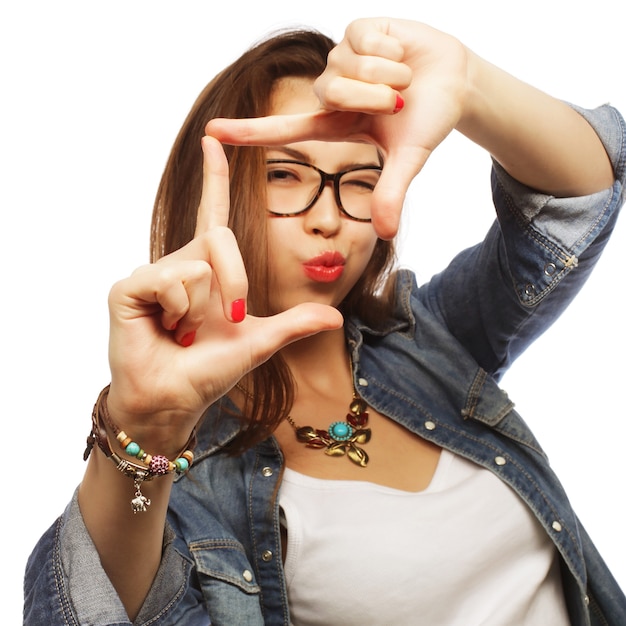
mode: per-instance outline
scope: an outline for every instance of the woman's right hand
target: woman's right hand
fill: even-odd
[[[232,231],[227,227],[229,212],[229,183],[228,164],[221,145],[215,138],[204,137],[202,141],[204,160],[203,188],[194,238],[187,245],[152,264],[140,267],[131,276],[114,284],[109,296],[110,326],[109,358],[112,377],[108,405],[112,419],[147,448],[163,454],[178,451],[208,405],[229,391],[243,375],[260,364],[285,345],[321,331],[339,328],[344,320],[335,308],[312,303],[303,304],[272,317],[260,318],[245,315],[245,300],[247,293],[247,276],[241,255]]]
[[[334,141],[364,141],[377,146],[384,156],[383,171],[372,198],[372,223],[379,237],[390,240],[397,234],[405,193],[432,153],[458,124],[465,111],[468,98],[471,53],[458,39],[425,24],[409,20],[379,17],[358,19],[348,25],[343,40],[329,53],[325,70],[315,81],[314,90],[319,100],[320,110],[309,113],[238,119],[212,119],[207,123],[206,132],[226,143],[237,145],[280,145],[309,140]]]

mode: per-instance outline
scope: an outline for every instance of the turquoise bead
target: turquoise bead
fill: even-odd
[[[125,449],[125,451],[131,456],[136,456],[140,451],[140,447],[137,443],[133,442],[130,442]]]
[[[174,465],[176,466],[178,472],[184,472],[189,468],[189,464],[187,460],[186,459],[181,457],[182,458],[178,458],[174,461]]]

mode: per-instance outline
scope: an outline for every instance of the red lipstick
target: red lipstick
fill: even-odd
[[[340,278],[343,272],[345,264],[345,258],[338,252],[332,252],[328,251],[304,262],[303,266],[305,274],[311,279],[318,282],[332,282]]]

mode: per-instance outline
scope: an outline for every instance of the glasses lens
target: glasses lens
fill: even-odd
[[[306,165],[287,161],[267,162],[267,178],[268,210],[273,213],[285,215],[297,213],[307,208],[317,193],[321,184],[321,175],[314,169]]]
[[[350,216],[360,219],[371,219],[371,204],[372,194],[377,183],[380,177],[380,169],[365,168],[346,172],[340,177],[339,183],[339,194],[343,208]]]
[[[310,165],[291,161],[267,161],[267,179],[268,211],[281,215],[289,215],[296,214],[310,208],[322,185],[322,175]],[[371,218],[371,195],[380,177],[380,168],[364,168],[344,172],[334,184],[337,185],[342,208],[351,217],[367,220]]]

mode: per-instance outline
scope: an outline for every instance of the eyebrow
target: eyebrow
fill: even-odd
[[[309,154],[288,146],[275,146],[267,149],[268,152],[273,151],[280,152],[294,159],[308,163],[314,164]],[[347,162],[342,164],[339,169],[344,170],[354,167],[361,167],[365,166],[378,167],[382,167],[382,159],[378,162]]]

